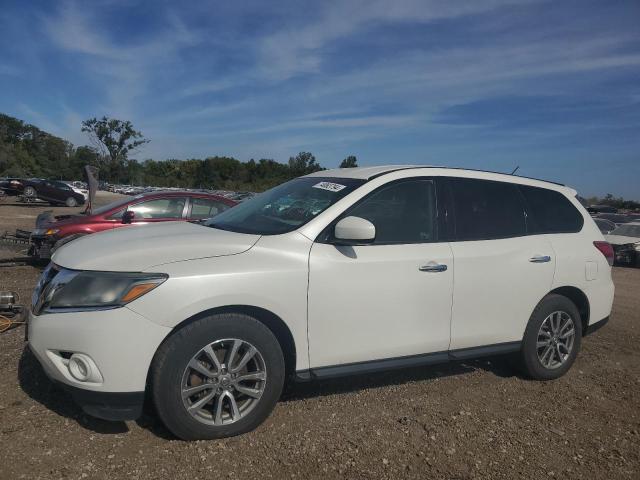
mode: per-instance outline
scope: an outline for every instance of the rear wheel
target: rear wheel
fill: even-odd
[[[68,197],[65,202],[65,205],[68,207],[76,207],[78,203],[76,199],[73,197]]]
[[[541,301],[533,312],[526,329],[520,354],[522,367],[525,373],[533,379],[542,380],[548,380],[558,378],[566,373],[571,367],[579,351],[582,337],[582,325],[579,312],[574,303],[564,296],[553,294],[549,294]]]
[[[152,387],[153,397],[159,416],[170,431],[183,440],[209,439],[233,436],[253,430],[266,419],[274,407],[281,393],[285,375],[284,359],[279,343],[271,331],[261,323],[248,315],[230,313],[210,316],[199,320],[183,328],[165,342],[158,351],[154,360],[152,375]]]

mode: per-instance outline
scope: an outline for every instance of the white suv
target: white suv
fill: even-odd
[[[605,324],[612,307],[614,288],[611,278],[612,249],[569,187],[542,181],[487,172],[431,167],[394,166],[322,171],[287,182],[201,224],[173,223],[110,231],[78,239],[57,251],[34,291],[28,329],[29,345],[51,378],[69,388],[77,402],[91,415],[116,421],[139,417],[145,394],[152,398],[160,418],[173,433],[183,439],[219,438],[247,432],[262,423],[276,404],[286,379],[306,380],[515,352],[526,374],[533,379],[554,379],[564,374],[575,360],[583,335]]]

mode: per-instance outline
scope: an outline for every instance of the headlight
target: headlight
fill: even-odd
[[[60,230],[61,229],[53,228],[37,228],[32,231],[32,235],[40,236],[43,235],[53,235],[57,234]]]
[[[64,269],[60,269],[47,286],[44,284],[34,307],[35,313],[45,310],[52,311],[59,309],[96,309],[120,307],[146,294],[161,284],[169,277],[165,274],[151,273],[78,271]]]

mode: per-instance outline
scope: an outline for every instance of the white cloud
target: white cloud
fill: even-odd
[[[396,0],[392,2],[384,0],[354,0],[343,2],[327,2],[323,4],[325,8],[318,20],[302,26],[296,24],[290,28],[279,31],[263,39],[260,43],[261,69],[267,78],[285,79],[300,73],[313,73],[319,71],[322,63],[322,48],[329,43],[351,35],[362,29],[380,24],[411,22],[427,23],[447,18],[452,18],[489,11],[501,6],[519,3],[530,3],[534,0],[468,0],[459,2],[436,0]]]
[[[67,1],[60,7],[57,15],[43,19],[48,35],[55,45],[68,52],[85,55],[84,62],[88,69],[93,72],[95,82],[105,89],[108,100],[104,113],[112,115],[131,116],[134,110],[133,105],[134,100],[145,93],[145,89],[154,78],[154,74],[161,68],[171,69],[180,59],[180,50],[196,45],[202,41],[200,33],[187,27],[175,13],[168,10],[165,14],[166,28],[161,29],[155,36],[138,43],[120,43],[109,37],[109,32],[105,31],[105,24],[99,17],[99,12],[92,15],[89,10],[72,1]]]

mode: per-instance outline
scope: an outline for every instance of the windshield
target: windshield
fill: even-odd
[[[610,232],[611,235],[627,236],[640,238],[640,225],[633,225],[625,224],[627,225],[622,225]]]
[[[120,199],[98,208],[92,209],[92,214],[100,215],[109,211],[113,209],[124,205],[130,203],[134,199],[142,198],[142,195],[132,197],[127,197]]]
[[[269,235],[285,233],[295,230],[309,221],[365,182],[364,180],[343,178],[313,177],[305,177],[292,180],[267,191],[228,210],[205,222],[205,226],[242,233]]]

